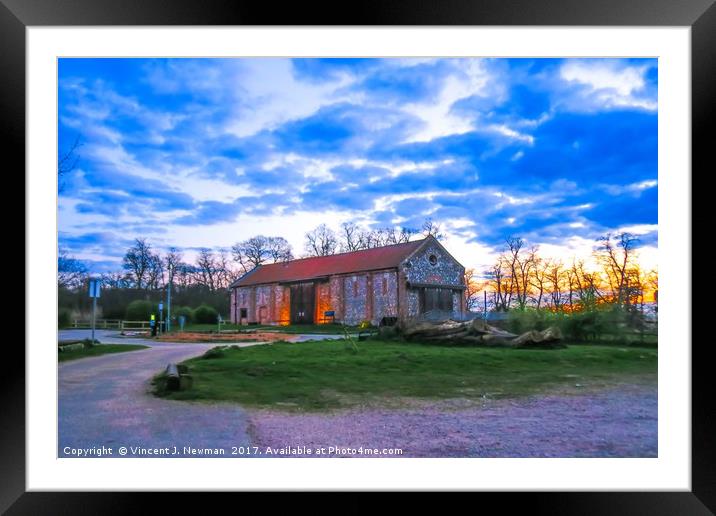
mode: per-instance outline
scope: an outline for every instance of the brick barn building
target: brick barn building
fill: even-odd
[[[339,322],[352,325],[367,321],[375,325],[398,320],[403,320],[436,310],[459,315],[465,311],[464,292],[465,288],[464,269],[434,237],[430,236],[422,240],[333,255],[300,259],[258,266],[237,280],[230,286],[231,298],[231,322],[245,324],[301,324]]]

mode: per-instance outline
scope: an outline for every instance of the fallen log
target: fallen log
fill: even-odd
[[[497,347],[526,348],[540,348],[549,349],[561,347],[567,347],[560,343],[562,336],[558,328],[551,327],[543,331],[529,331],[519,336],[490,325],[482,320],[475,319],[470,321],[421,322],[407,325],[403,330],[403,335],[407,340],[446,345],[479,345]]]
[[[551,327],[541,331],[533,330],[525,333],[514,339],[512,343],[515,347],[524,348],[541,348],[545,349],[564,348],[566,346],[560,342],[562,338],[561,330],[555,327]]]
[[[181,386],[181,381],[179,372],[176,364],[169,363],[165,371],[166,381],[166,388],[169,390],[179,390]]]

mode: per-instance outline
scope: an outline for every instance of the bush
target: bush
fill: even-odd
[[[69,327],[71,324],[71,310],[64,308],[60,308],[58,311],[58,327],[60,329]]]
[[[149,321],[151,314],[155,314],[158,319],[158,306],[150,301],[144,300],[136,300],[129,303],[126,310],[125,320],[134,321]]]
[[[210,306],[205,304],[202,304],[193,311],[193,316],[192,318],[193,322],[201,324],[213,324],[217,323],[218,314],[217,310]]]
[[[531,308],[523,310],[512,310],[508,313],[506,329],[513,333],[520,334],[532,330],[540,331],[552,326],[558,327],[566,340],[575,342],[598,341],[607,341],[615,343],[628,343],[630,335],[634,334],[639,328],[635,317],[625,310],[613,305],[599,305],[591,309],[569,313],[561,312],[554,312],[544,309],[539,310]]]
[[[176,320],[176,324],[178,324],[179,319],[180,315],[185,317],[185,323],[188,324],[193,321],[193,311],[190,307],[184,306],[177,306],[176,308],[172,308],[172,317]]]

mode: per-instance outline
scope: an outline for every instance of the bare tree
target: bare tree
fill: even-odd
[[[267,237],[262,235],[258,235],[233,245],[232,250],[233,259],[240,265],[241,273],[245,273],[264,263],[272,263],[289,260],[293,258],[292,250],[290,245],[287,240],[281,237]]]
[[[152,251],[149,243],[144,239],[135,239],[135,245],[128,249],[123,259],[123,268],[131,278],[136,288],[140,289],[144,289],[150,286],[148,281],[154,276],[156,264],[156,257]]]
[[[479,295],[483,290],[486,284],[478,279],[476,272],[474,268],[469,268],[465,270],[465,297],[466,307],[468,311],[472,311],[474,309],[479,307],[480,301],[480,297]]]
[[[288,261],[293,259],[292,247],[286,239],[282,237],[268,237],[267,244],[270,261],[274,263]]]
[[[646,281],[647,287],[651,290],[652,294],[652,298],[655,305],[655,308],[658,312],[658,273],[657,269],[652,269],[647,275]]]
[[[67,251],[61,249],[58,254],[58,288],[74,289],[79,288],[84,284],[88,276],[88,269],[83,262],[69,255]]]
[[[168,251],[164,257],[164,263],[168,276],[170,276],[172,276],[172,281],[177,268],[182,261],[183,257],[181,252],[175,247],[170,247]],[[171,279],[167,276],[167,283]]]
[[[536,255],[536,248],[533,248],[526,252],[523,251],[524,246],[524,242],[521,238],[515,237],[508,237],[506,240],[506,251],[501,258],[506,264],[510,282],[510,289],[507,293],[506,306],[510,308],[513,298],[519,309],[524,309],[528,304],[531,284],[530,281],[535,263]]]
[[[334,231],[329,228],[323,223],[316,228],[305,235],[305,247],[306,253],[310,256],[325,256],[335,254],[338,247],[338,238]]]
[[[65,184],[63,179],[76,168],[79,160],[79,156],[76,152],[82,144],[80,136],[78,135],[68,150],[58,158],[58,187],[59,191],[63,191]]]
[[[175,288],[186,289],[194,282],[194,278],[196,274],[196,267],[183,261],[178,261],[174,267],[172,278],[173,278],[173,285]]]
[[[617,304],[621,306],[629,303],[630,297],[627,290],[628,280],[630,274],[630,270],[634,265],[634,251],[637,244],[638,240],[634,235],[624,232],[615,236],[609,234],[599,239],[600,247],[597,253],[597,258],[603,265],[605,270],[607,281],[610,287],[612,296]]]
[[[548,278],[551,265],[550,260],[539,257],[535,250],[533,253],[533,265],[530,283],[534,290],[534,298],[535,306],[538,310],[540,308],[548,286],[549,282]]]
[[[198,282],[207,287],[210,291],[216,290],[218,277],[217,265],[217,261],[213,251],[207,248],[201,248],[196,261],[196,271]]]
[[[158,289],[163,288],[164,282],[164,263],[162,258],[159,254],[151,253],[149,256],[149,266],[147,270],[147,275],[146,286],[150,289]]]
[[[422,228],[422,232],[425,237],[432,236],[438,240],[444,240],[445,236],[440,225],[432,220],[431,218],[427,218],[424,222]]]
[[[562,263],[558,261],[550,261],[549,264],[546,268],[546,285],[549,292],[548,305],[555,310],[561,310],[564,301],[563,296],[563,289],[565,281],[565,275]]]
[[[604,300],[601,287],[601,279],[598,273],[586,270],[583,260],[573,261],[572,270],[572,277],[574,284],[574,289],[579,301],[581,308],[589,308],[593,307],[598,303]]]
[[[215,262],[217,279],[217,288],[228,288],[231,283],[239,276],[233,269],[231,266],[231,262],[226,249],[219,249]]]
[[[506,311],[509,309],[512,290],[512,283],[509,274],[509,266],[505,261],[504,256],[500,256],[491,269],[487,271],[486,275],[488,279],[488,284],[491,285],[493,292],[493,307],[495,311]]]
[[[111,272],[107,273],[103,273],[100,278],[103,288],[108,289],[121,289],[130,287],[130,279],[126,273],[122,272]]]
[[[341,225],[340,240],[339,247],[342,252],[351,252],[366,248],[367,246],[365,231],[353,222],[346,222]]]

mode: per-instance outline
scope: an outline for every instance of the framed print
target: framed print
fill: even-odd
[[[254,5],[208,8],[186,1],[169,13],[151,3],[121,9],[103,2],[3,2],[3,38],[5,138],[26,169],[26,348],[7,370],[3,505],[10,513],[37,512],[55,498],[101,511],[135,495],[86,495],[92,491],[393,491],[532,491],[530,505],[549,513],[637,511],[705,513],[714,507],[712,412],[703,346],[691,344],[691,169],[709,161],[704,126],[712,109],[714,6],[692,1],[679,8],[640,1],[610,5],[538,2],[363,5],[347,20],[305,10],[268,13]]]

